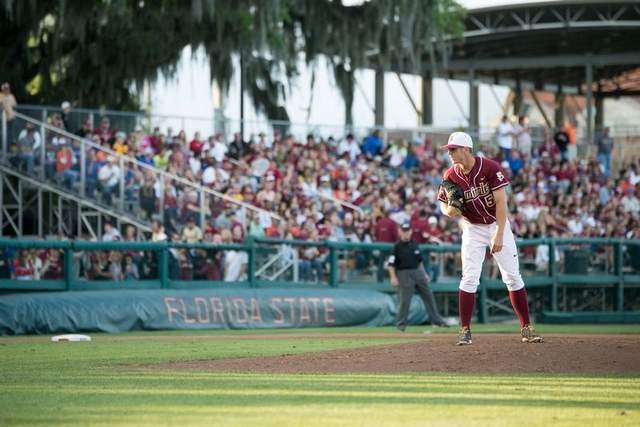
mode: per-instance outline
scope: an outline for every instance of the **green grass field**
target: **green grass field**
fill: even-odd
[[[480,375],[435,373],[374,375],[280,375],[178,371],[148,367],[149,364],[177,361],[301,353],[333,349],[405,342],[415,339],[396,333],[390,328],[341,328],[265,331],[142,332],[125,334],[92,334],[92,343],[51,343],[46,336],[0,338],[0,425],[185,425],[362,426],[487,425],[551,425],[574,426],[605,425],[640,425],[640,377],[553,375]],[[550,326],[540,326],[546,333],[623,333],[640,335],[640,326]],[[474,332],[514,332],[514,325],[475,327]],[[259,334],[283,335],[283,339],[246,339],[242,336]],[[345,333],[376,333],[372,338],[340,338]],[[309,339],[286,337],[289,333],[308,334]],[[455,334],[455,330],[435,330],[439,333]],[[412,327],[409,331],[418,332],[426,328]]]

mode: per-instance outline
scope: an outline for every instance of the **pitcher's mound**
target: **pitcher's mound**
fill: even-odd
[[[545,342],[538,344],[521,344],[519,334],[475,334],[472,345],[459,347],[455,346],[456,338],[453,334],[406,334],[401,337],[416,338],[416,342],[403,344],[376,346],[361,348],[269,357],[259,357],[177,363],[161,366],[173,369],[187,369],[209,371],[259,372],[274,373],[374,373],[427,372],[520,373],[633,373],[640,374],[640,337],[632,335],[545,335]],[[368,337],[364,333],[361,338]]]

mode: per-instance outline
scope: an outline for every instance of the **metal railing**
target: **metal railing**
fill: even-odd
[[[212,199],[242,210],[241,221],[245,222],[244,210],[265,214],[274,220],[281,221],[281,216],[235,199],[224,194],[140,161],[134,157],[120,154],[110,148],[104,147],[94,142],[19,113],[17,113],[13,125],[20,124],[25,128],[20,132],[27,132],[26,125],[32,126],[34,142],[28,153],[22,153],[18,138],[12,135],[10,147],[6,119],[3,112],[2,119],[2,151],[0,155],[0,161],[4,164],[21,170],[28,175],[57,184],[68,191],[89,198],[100,198],[104,205],[121,213],[135,214],[130,205],[140,204],[140,199],[137,193],[145,180],[153,184],[156,199],[153,208],[149,210],[154,215],[166,215],[165,196],[166,191],[178,186],[184,193],[190,192],[196,195],[192,208],[199,219],[200,228],[204,231],[210,204],[208,200]],[[97,170],[89,170],[97,164],[97,156],[117,167],[113,182],[100,180]],[[77,162],[67,169],[59,171],[57,157],[65,146],[72,150],[71,156]]]
[[[22,280],[0,277],[0,289],[16,291],[29,290],[71,290],[165,288],[180,289],[233,286],[257,288],[265,287],[318,286],[370,289],[391,292],[384,263],[393,245],[377,243],[319,242],[273,239],[249,239],[241,244],[215,245],[211,244],[61,241],[36,241],[0,239],[0,259],[5,263],[15,263],[39,249],[53,249],[62,253],[63,272],[53,280]],[[640,304],[638,297],[625,296],[625,292],[640,288],[640,240],[577,238],[544,238],[518,241],[521,253],[521,271],[532,298],[532,306],[542,305],[555,312],[599,306],[605,302],[613,310],[621,312]],[[457,293],[460,273],[459,245],[421,245],[425,261],[425,268],[434,279],[432,286],[438,295]],[[495,315],[496,311],[510,311],[510,305],[499,298],[505,294],[505,285],[489,272],[483,271],[479,292],[479,318],[484,321]],[[83,260],[97,253],[104,263],[121,263],[118,269],[124,270],[133,262],[141,262],[140,271],[151,266],[150,274],[135,280],[99,280],[95,277],[86,277],[90,268]],[[295,251],[299,256],[291,258],[298,266],[301,275],[268,280],[258,278],[265,260],[284,249]],[[198,265],[197,260],[206,263],[218,260],[222,269],[229,268],[234,274],[224,270],[216,280],[185,276],[184,269],[191,263]],[[536,253],[536,265],[531,269],[526,247],[542,248],[547,257],[539,261]],[[245,253],[241,271],[226,261],[227,255],[237,260]],[[445,271],[435,272],[433,268],[443,264],[431,261],[433,257],[446,257]],[[579,293],[568,297],[568,289]],[[117,253],[123,254],[127,264],[119,257]]]

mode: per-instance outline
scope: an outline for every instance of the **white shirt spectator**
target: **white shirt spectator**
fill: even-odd
[[[222,168],[217,168],[216,171],[216,175],[217,181],[221,182],[225,182],[229,181],[230,177],[230,175],[227,171]]]
[[[536,251],[535,261],[536,269],[539,271],[544,270],[548,267],[549,261],[549,245],[538,245]],[[556,246],[554,253],[555,261],[558,262],[560,258],[560,254]]]
[[[220,141],[216,141],[213,146],[210,150],[209,153],[211,157],[215,158],[217,162],[222,163],[228,151],[228,147],[225,143]]]
[[[120,168],[116,165],[108,162],[100,168],[98,174],[98,178],[103,184],[105,186],[110,188],[116,186],[119,182],[121,174]]]
[[[506,149],[512,149],[513,139],[512,134],[515,130],[509,121],[505,122],[501,122],[498,126],[497,131],[497,141],[499,146]]]
[[[302,190],[305,197],[315,197],[318,191],[316,182],[310,182],[306,180],[305,179],[302,183]]]
[[[518,123],[514,125],[514,131],[517,136],[517,148],[524,154],[528,157],[531,155],[532,142],[531,137],[528,126],[523,126]]]
[[[190,157],[189,160],[189,164],[190,168],[194,175],[201,171],[202,165],[200,159],[194,157]]]
[[[164,231],[165,230],[161,229],[156,232],[153,232],[151,236],[151,240],[154,242],[165,241],[169,238],[168,237]]]
[[[567,225],[570,231],[573,235],[581,235],[583,231],[583,225],[580,219],[576,217],[572,217],[568,222]]]
[[[521,211],[526,221],[532,221],[536,220],[539,216],[540,212],[540,207],[532,204],[526,204],[521,206]]]
[[[640,212],[640,201],[635,195],[631,194],[627,194],[622,198],[621,202],[623,207],[625,211],[634,215],[638,215]]]
[[[34,131],[32,135],[35,141],[33,147],[34,150],[38,149],[41,145],[41,137],[38,131]],[[25,138],[27,135],[27,131],[28,130],[24,129],[19,133],[18,138],[18,140]]]
[[[263,211],[261,210],[258,214],[259,218],[259,222],[260,224],[263,228],[267,228],[272,226],[272,218],[268,213],[267,211]]]
[[[392,220],[398,224],[402,224],[406,222],[409,222],[411,218],[403,209],[399,211],[391,214],[390,217]]]
[[[121,241],[122,239],[120,232],[114,227],[111,227],[111,229],[103,234],[102,239],[102,241],[106,242]]]
[[[338,148],[338,155],[341,156],[348,152],[351,161],[354,161],[361,152],[361,150],[358,144],[355,139],[348,140],[344,139],[339,143]]]
[[[243,280],[244,274],[248,260],[248,254],[244,251],[240,251],[230,250],[225,252],[224,259],[224,281],[229,282],[233,282]]]
[[[389,162],[390,166],[395,168],[401,166],[404,161],[406,157],[408,152],[406,147],[399,147],[395,144],[389,149],[390,157]]]
[[[202,181],[204,185],[208,185],[213,184],[216,180],[216,171],[214,167],[212,166],[208,166],[204,171],[202,175]]]

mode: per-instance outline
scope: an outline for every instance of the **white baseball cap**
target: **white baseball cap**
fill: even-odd
[[[442,149],[447,149],[461,147],[469,148],[473,148],[473,144],[472,139],[470,135],[464,132],[454,132],[449,136],[448,143],[439,147]]]

